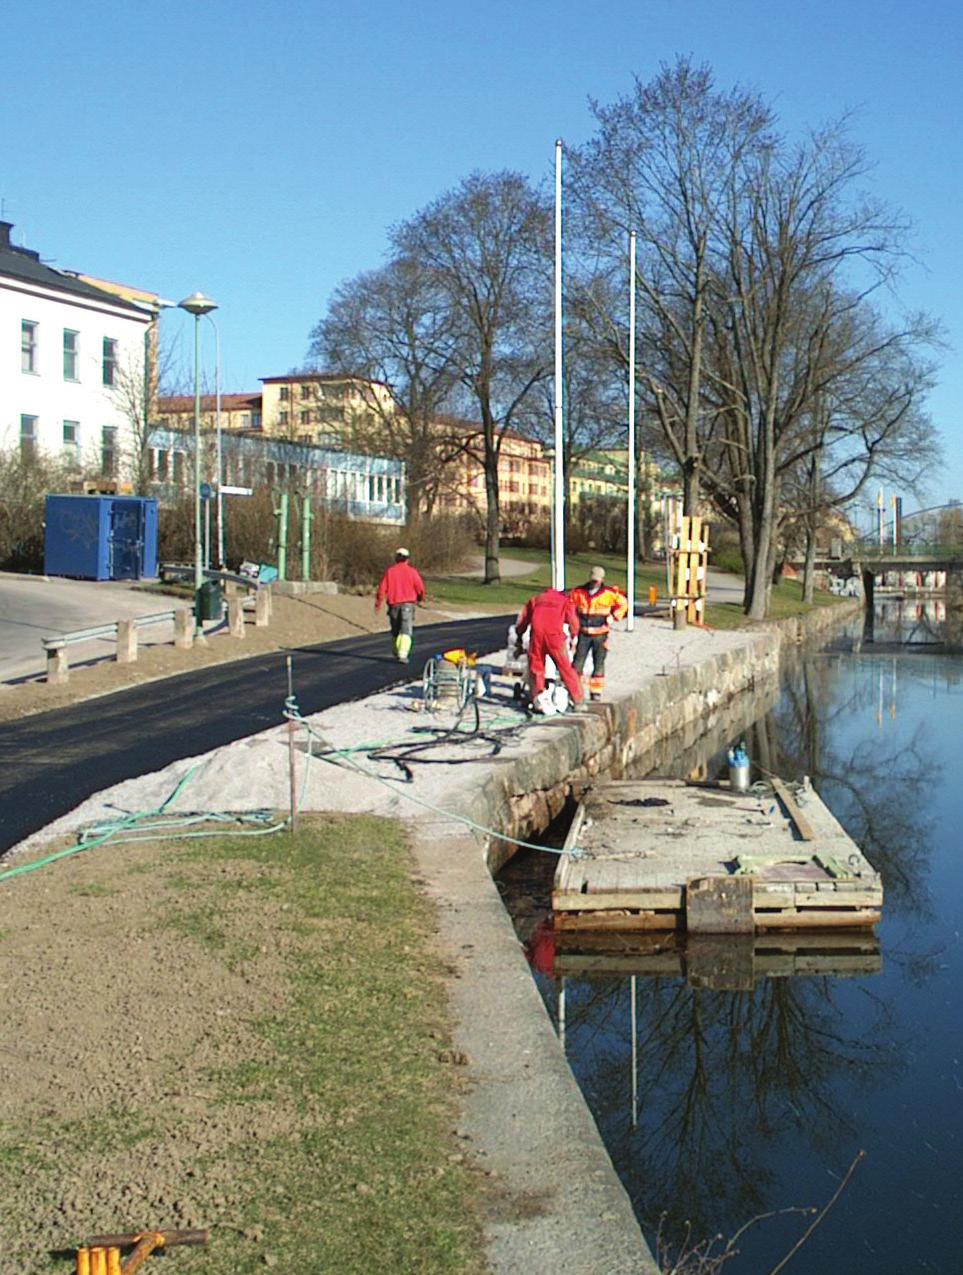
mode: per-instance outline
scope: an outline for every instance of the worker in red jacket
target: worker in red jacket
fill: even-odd
[[[386,569],[379,585],[374,606],[376,615],[386,601],[395,657],[400,663],[408,663],[413,640],[415,606],[425,599],[425,587],[421,575],[410,563],[410,554],[408,548],[400,547],[395,551],[395,562]]]
[[[531,696],[534,701],[545,688],[545,656],[550,656],[558,670],[572,702],[579,705],[583,698],[580,680],[568,656],[568,639],[563,628],[567,624],[571,637],[577,637],[579,632],[578,616],[571,600],[564,593],[550,588],[530,599],[522,610],[516,623],[516,635],[519,643],[527,630],[531,629],[528,653],[528,661],[531,680]]]
[[[605,677],[605,663],[609,640],[609,620],[623,621],[629,612],[627,596],[615,586],[605,584],[605,569],[599,566],[591,568],[588,582],[570,590],[570,596],[578,613],[580,628],[574,660],[575,670],[582,676],[589,653],[592,658],[592,671],[587,680],[591,700],[600,700],[604,689]]]

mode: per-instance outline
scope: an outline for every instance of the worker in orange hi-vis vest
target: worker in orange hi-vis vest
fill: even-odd
[[[625,594],[615,586],[605,584],[605,569],[596,565],[591,569],[588,581],[570,591],[570,596],[578,613],[580,629],[573,664],[575,669],[587,684],[591,700],[601,700],[605,682],[605,664],[609,635],[609,620],[623,621],[628,613],[628,601]],[[586,661],[590,653],[592,657],[592,672],[587,678],[584,672]]]

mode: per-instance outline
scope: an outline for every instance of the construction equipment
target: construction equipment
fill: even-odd
[[[423,672],[423,699],[426,710],[434,711],[444,706],[449,706],[459,711],[475,696],[477,676],[476,667],[477,655],[459,648],[434,655],[426,662]]]
[[[76,1275],[134,1275],[154,1251],[181,1245],[203,1245],[209,1243],[209,1232],[206,1228],[180,1230],[148,1230],[137,1233],[96,1236],[88,1239],[76,1254]],[[121,1262],[121,1249],[132,1249],[125,1261]]]

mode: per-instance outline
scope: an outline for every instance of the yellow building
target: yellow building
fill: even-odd
[[[323,446],[354,445],[367,432],[374,432],[379,423],[394,412],[394,400],[388,387],[376,381],[330,373],[292,373],[284,376],[262,378],[262,428],[266,435],[290,438]]]
[[[262,431],[262,395],[255,392],[249,394],[233,393],[220,395],[221,429],[226,432]],[[195,400],[193,395],[170,395],[158,397],[155,419],[166,428],[185,431],[193,429]],[[215,395],[201,395],[201,427],[205,430],[215,430],[217,421],[217,399]]]
[[[549,520],[551,508],[551,466],[540,443],[513,431],[507,431],[502,440],[498,464],[499,500],[503,532],[507,534],[517,533],[532,523]],[[484,439],[475,423],[449,419],[438,423],[449,439],[456,439],[463,445],[459,455],[448,465],[448,476],[438,502],[438,512],[454,515],[468,513],[484,518],[487,508],[484,467]]]

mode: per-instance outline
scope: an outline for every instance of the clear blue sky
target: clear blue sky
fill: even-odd
[[[281,374],[304,360],[310,331],[338,282],[383,260],[386,228],[417,210],[474,169],[516,168],[536,178],[550,176],[555,137],[578,144],[592,132],[587,98],[608,101],[680,53],[711,64],[721,88],[740,82],[773,102],[789,132],[853,111],[853,132],[874,163],[870,189],[903,209],[914,220],[916,261],[906,268],[899,299],[943,320],[948,344],[930,410],[945,439],[947,463],[931,487],[932,501],[963,496],[963,228],[960,224],[963,163],[963,9],[948,0],[809,0],[795,5],[772,0],[505,0],[331,3],[171,0],[159,4],[106,0],[37,0],[28,20],[7,23],[0,49],[0,199],[15,236],[56,265],[135,283],[176,301],[198,288],[217,299],[224,390],[255,390],[260,376]],[[165,316],[166,332],[188,350],[186,314]]]

